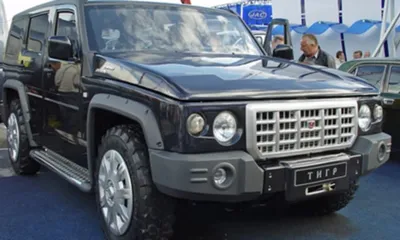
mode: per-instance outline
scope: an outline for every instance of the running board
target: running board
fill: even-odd
[[[77,187],[81,190],[85,192],[90,192],[92,187],[91,188],[91,183],[89,179],[89,171],[85,168],[50,150],[46,149],[47,150],[39,149],[35,149],[30,151],[30,156],[34,159],[40,163],[44,165],[54,172],[58,174],[66,180]]]

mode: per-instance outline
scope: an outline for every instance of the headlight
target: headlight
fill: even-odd
[[[190,134],[195,135],[200,134],[203,130],[205,125],[205,121],[203,117],[200,114],[194,113],[190,115],[187,120],[187,129]]]
[[[221,144],[228,144],[231,139],[236,135],[237,128],[237,124],[235,116],[231,113],[226,111],[219,113],[215,119],[213,125],[213,134],[217,141]]]
[[[359,110],[358,123],[361,130],[365,132],[366,131],[368,131],[371,125],[371,112],[370,108],[366,105],[362,105]]]
[[[379,122],[382,121],[383,117],[383,110],[382,106],[381,106],[377,104],[374,107],[374,113],[373,111],[374,120]]]

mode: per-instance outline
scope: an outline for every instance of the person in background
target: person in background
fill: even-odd
[[[364,54],[364,58],[369,58],[371,55],[370,51],[365,51]]]
[[[336,59],[335,64],[336,64],[336,68],[340,68],[338,67],[345,62],[345,57],[343,51],[337,51],[336,55]]]
[[[353,59],[357,59],[362,58],[363,54],[361,50],[357,50],[353,52]]]
[[[333,56],[330,55],[326,52],[322,50],[318,43],[318,41],[316,37],[312,34],[304,34],[301,40],[300,46],[301,44],[300,50],[304,53],[299,57],[299,62],[307,64],[315,65],[319,65],[331,68],[336,68],[335,60]]]
[[[272,50],[276,48],[276,46],[281,45],[279,44],[284,44],[284,37],[280,35],[275,35],[277,36],[274,36],[272,43]]]

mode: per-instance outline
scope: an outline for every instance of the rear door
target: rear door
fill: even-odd
[[[41,89],[43,68],[43,57],[45,50],[45,45],[48,35],[50,22],[49,21],[49,9],[41,9],[34,13],[28,15],[26,20],[28,25],[25,38],[24,43],[19,53],[17,63],[21,69],[16,77],[25,84],[28,97],[31,114],[31,120],[30,124],[32,129],[33,137],[36,142],[40,143],[38,136],[40,135],[42,119],[43,99],[43,93]]]

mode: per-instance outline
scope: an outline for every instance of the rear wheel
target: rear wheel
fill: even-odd
[[[96,195],[98,210],[102,220],[103,231],[108,239],[116,240],[149,239],[168,239],[172,236],[173,230],[175,205],[172,199],[160,193],[155,187],[152,181],[149,165],[149,159],[146,145],[140,127],[128,125],[113,127],[104,135],[99,150],[96,172]]]
[[[22,113],[22,108],[19,99],[14,99],[10,104],[10,113],[8,117],[7,124],[7,138],[9,157],[12,167],[15,173],[19,175],[25,174],[26,175],[32,175],[37,173],[40,169],[40,164],[29,157],[30,147],[28,137],[26,129],[26,123]]]

